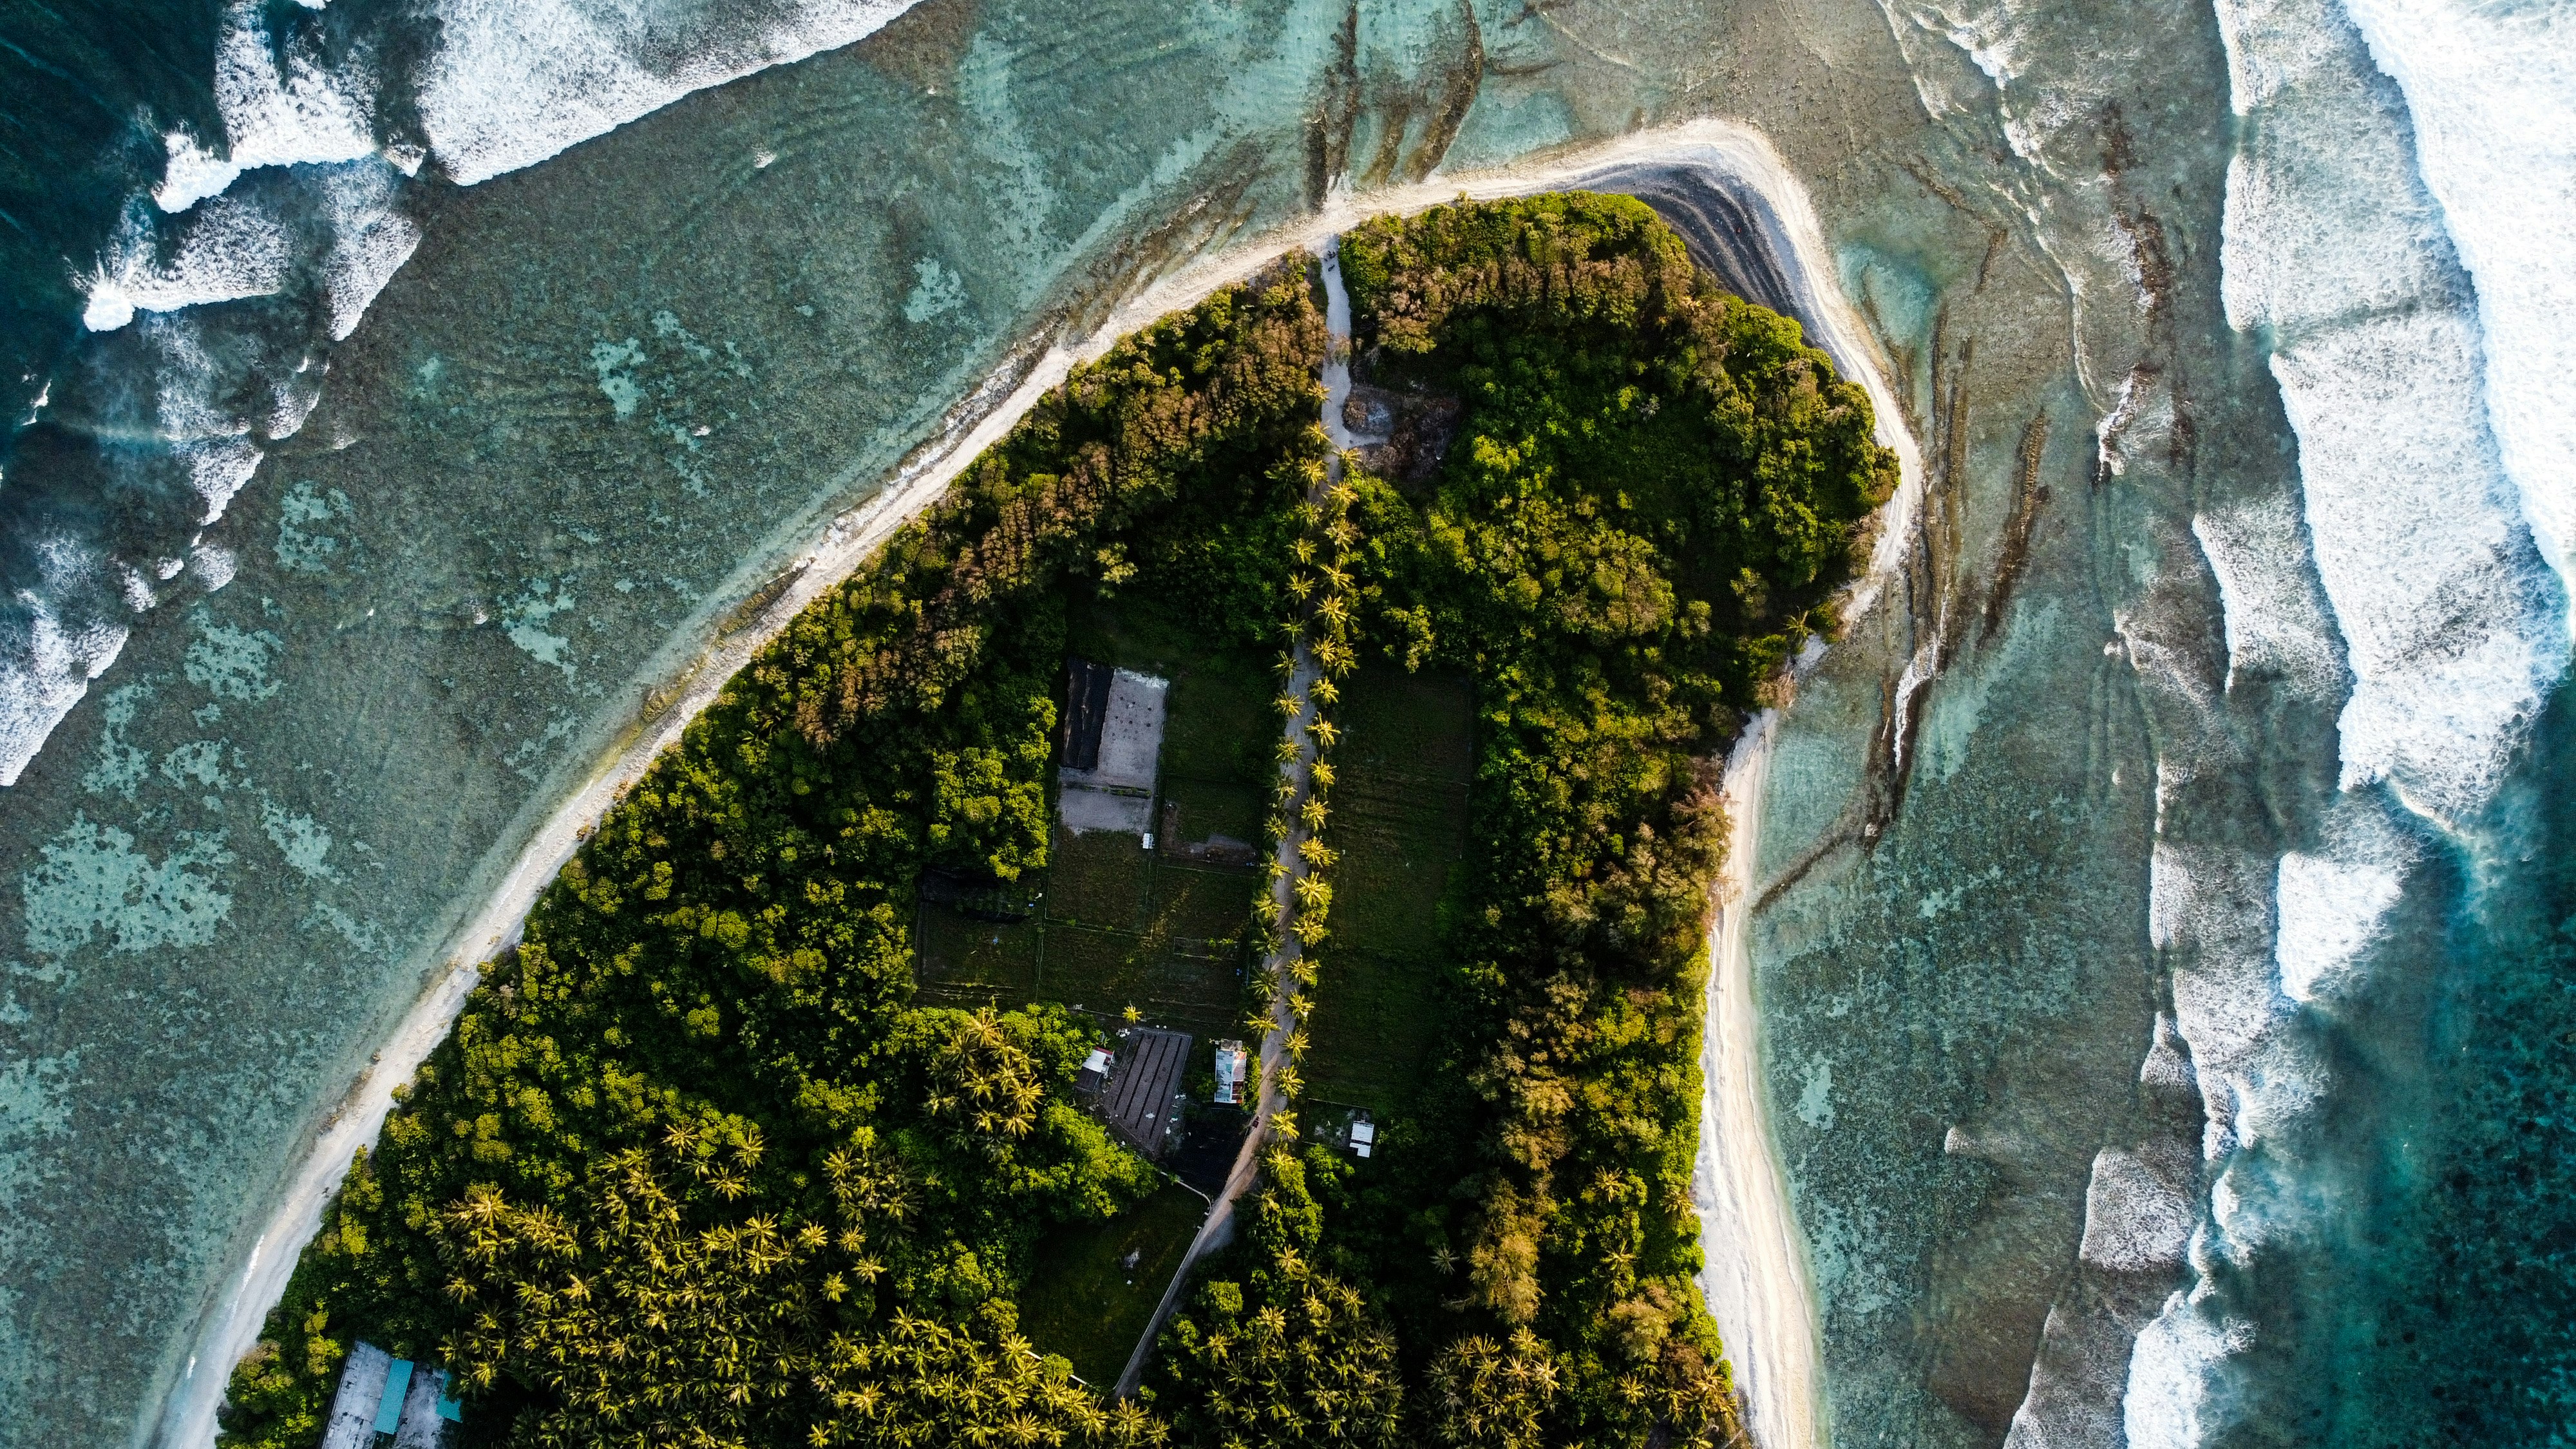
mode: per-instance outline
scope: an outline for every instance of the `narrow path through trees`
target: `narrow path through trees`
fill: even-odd
[[[1305,630],[1295,630],[1290,637],[1291,665],[1280,695],[1284,719],[1281,772],[1286,788],[1286,820],[1269,869],[1276,924],[1263,971],[1276,985],[1258,1055],[1261,1073],[1252,1122],[1228,1177],[1145,1328],[1114,1388],[1121,1398],[1135,1394],[1161,1329],[1180,1301],[1199,1259],[1234,1240],[1236,1204],[1258,1177],[1262,1154],[1275,1129],[1294,1130],[1281,1075],[1291,1059],[1291,1038],[1301,1030],[1296,965],[1303,951],[1295,926],[1304,896],[1299,887],[1313,871],[1309,844],[1314,835],[1304,808],[1315,795],[1314,772],[1321,738],[1328,740],[1331,726],[1323,721],[1316,687],[1324,672]],[[1321,374],[1326,391],[1321,423],[1331,447],[1324,469],[1309,491],[1308,502],[1320,508],[1344,474],[1343,452],[1354,444],[1341,415],[1351,389],[1349,366],[1351,310],[1340,272],[1337,236],[1324,239],[1317,249],[1327,300],[1328,343]]]

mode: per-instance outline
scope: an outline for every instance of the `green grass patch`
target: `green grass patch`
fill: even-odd
[[[1248,925],[1251,908],[1264,879],[1256,873],[1241,869],[1198,869],[1159,862],[1153,873],[1148,910],[1148,935],[1158,935],[1176,943],[1201,941],[1230,943],[1240,940]]]
[[[1382,1116],[1402,1108],[1413,1090],[1438,1037],[1440,1005],[1437,986],[1445,963],[1437,956],[1387,956],[1372,952],[1332,949],[1320,954],[1316,1007],[1307,1026],[1311,1045],[1303,1064],[1306,1091],[1315,1098],[1365,1107]]]
[[[1472,697],[1466,680],[1451,675],[1407,675],[1389,666],[1360,670],[1337,713],[1346,737],[1333,756],[1337,775],[1329,835],[1343,857],[1334,879],[1333,933],[1317,956],[1319,975],[1304,1074],[1313,1095],[1386,1112],[1401,1106],[1436,1042],[1441,1015],[1439,985],[1448,965],[1441,948],[1441,908],[1459,886],[1468,828],[1468,783],[1472,766]]]
[[[1131,930],[1140,928],[1151,861],[1136,836],[1112,832],[1094,832],[1078,835],[1059,829],[1055,835],[1044,906],[1050,922],[1074,922],[1089,926]]]
[[[1353,769],[1336,788],[1330,834],[1345,863],[1335,872],[1332,922],[1335,937],[1346,947],[1393,955],[1437,954],[1439,947],[1440,905],[1449,892],[1464,849],[1467,789],[1462,783],[1414,780],[1390,782]]]
[[[922,908],[916,972],[920,984],[949,990],[996,994],[1007,1004],[1024,1003],[1037,991],[1039,931],[1033,922],[999,923],[969,918],[941,905],[931,904]]]
[[[1375,661],[1358,670],[1332,714],[1345,736],[1334,757],[1337,766],[1361,767],[1385,778],[1419,778],[1466,784],[1473,776],[1473,697],[1470,682],[1462,675],[1440,672],[1408,673],[1389,663]]]
[[[1020,1300],[1020,1326],[1040,1352],[1064,1355],[1083,1379],[1102,1391],[1115,1384],[1207,1210],[1205,1202],[1185,1188],[1169,1183],[1138,1206],[1108,1222],[1061,1229],[1039,1243],[1035,1268]]]
[[[1257,848],[1262,839],[1268,799],[1268,787],[1235,780],[1207,780],[1168,774],[1160,781],[1167,822],[1177,806],[1177,820],[1158,826],[1172,842],[1203,842],[1220,834]]]
[[[1140,1009],[1146,1022],[1201,1033],[1223,1028],[1233,1017],[1239,986],[1231,953],[1214,959],[1191,958],[1139,933],[1104,931],[1058,924],[1047,927],[1040,985],[1041,996],[1111,1018],[1132,1005]]]

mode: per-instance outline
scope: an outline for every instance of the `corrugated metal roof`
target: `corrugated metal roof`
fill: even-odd
[[[393,1359],[385,1350],[360,1340],[350,1348],[319,1449],[374,1449],[375,1420]]]
[[[1169,1128],[1176,1125],[1179,1090],[1193,1038],[1185,1033],[1149,1028],[1128,1030],[1103,1094],[1102,1109],[1114,1128],[1149,1157],[1160,1158]]]

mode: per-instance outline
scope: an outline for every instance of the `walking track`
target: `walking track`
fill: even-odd
[[[1317,750],[1309,731],[1319,712],[1312,690],[1320,673],[1302,631],[1293,640],[1293,666],[1285,691],[1298,702],[1298,712],[1286,720],[1284,735],[1297,751],[1280,769],[1293,788],[1287,811],[1288,825],[1277,847],[1272,892],[1280,911],[1273,949],[1263,967],[1279,985],[1270,1006],[1270,1028],[1259,1045],[1260,1087],[1251,1123],[1232,1169],[1115,1384],[1119,1397],[1134,1394],[1161,1328],[1177,1306],[1199,1259],[1233,1241],[1237,1202],[1256,1180],[1272,1117],[1286,1104],[1276,1084],[1287,1054],[1286,1041],[1296,1024],[1289,998],[1295,979],[1286,969],[1301,953],[1293,931],[1298,905],[1294,888],[1309,868],[1298,850],[1310,833],[1297,815],[1308,794]],[[1321,421],[1332,449],[1311,500],[1317,502],[1343,475],[1343,451],[1354,444],[1341,415],[1351,387],[1348,364],[1351,315],[1338,264],[1338,237],[1326,237],[1318,247],[1327,298],[1328,350],[1321,374],[1327,392]]]

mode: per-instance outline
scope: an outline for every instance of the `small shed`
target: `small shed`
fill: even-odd
[[[1225,1105],[1243,1105],[1247,1085],[1248,1057],[1244,1044],[1240,1040],[1228,1039],[1218,1043],[1215,1052],[1215,1074],[1216,1084],[1213,1102]]]
[[[1374,1123],[1364,1118],[1352,1123],[1349,1133],[1350,1144],[1356,1156],[1363,1158],[1372,1157],[1375,1132]]]
[[[1114,1064],[1114,1055],[1107,1050],[1095,1047],[1089,1054],[1077,1075],[1074,1085],[1077,1094],[1089,1096],[1098,1093],[1102,1088]]]

